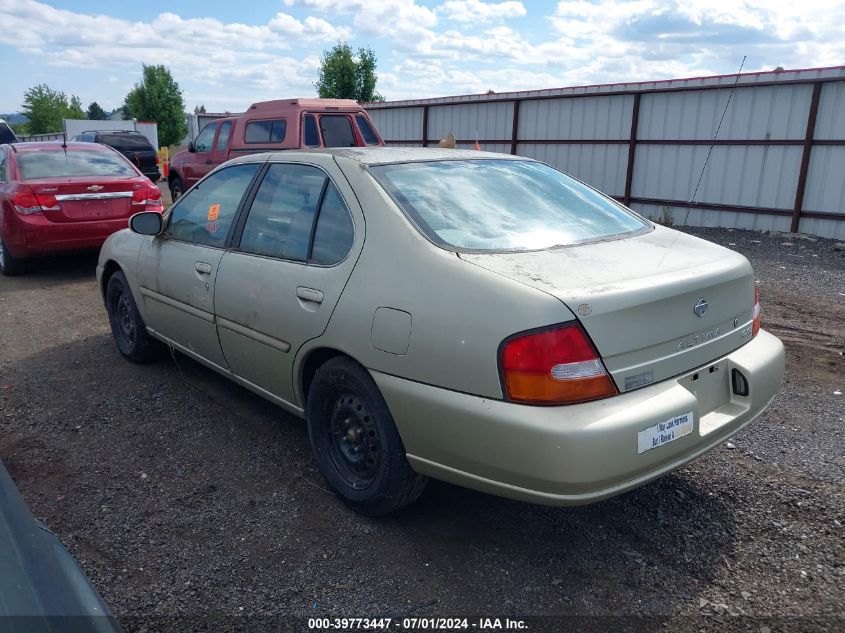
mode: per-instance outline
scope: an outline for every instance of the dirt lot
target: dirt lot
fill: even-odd
[[[743,252],[754,263],[763,302],[764,326],[784,340],[788,348],[787,377],[781,393],[764,417],[723,447],[668,477],[624,496],[584,508],[556,509],[520,504],[432,481],[419,502],[397,515],[375,521],[355,516],[325,490],[311,462],[303,423],[182,356],[145,367],[123,361],[114,348],[94,279],[94,255],[40,260],[24,278],[0,278],[0,454],[34,513],[62,538],[127,630],[198,630],[202,618],[210,631],[256,623],[264,630],[284,630],[293,616],[567,616],[532,621],[533,630],[681,630],[816,631],[845,629],[845,550],[843,546],[845,447],[845,257],[828,241],[751,232],[695,229],[695,233]]]

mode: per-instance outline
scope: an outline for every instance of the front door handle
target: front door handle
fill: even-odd
[[[195,264],[195,269],[197,273],[203,274],[210,275],[212,271],[212,265],[208,263],[196,261]]]
[[[211,165],[213,161],[211,159],[207,159],[209,160],[206,160],[205,164],[210,165]]]
[[[305,287],[297,287],[296,291],[297,297],[303,300],[319,304],[324,300],[324,293],[321,291],[316,289]]]

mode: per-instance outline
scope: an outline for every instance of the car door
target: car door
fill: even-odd
[[[322,334],[352,270],[363,243],[364,219],[352,190],[330,157],[313,157],[314,164],[270,162],[247,210],[245,206],[230,250],[224,255],[218,272],[215,299],[218,334],[225,358],[232,372],[255,387],[295,406],[294,383],[292,369],[294,357],[303,343]]]
[[[186,352],[221,368],[227,367],[219,345],[214,319],[214,292],[218,268],[243,198],[260,168],[260,163],[231,165],[212,174],[178,200],[171,208],[165,220],[163,235],[149,238],[142,247],[139,256],[139,281],[147,326]]]
[[[214,142],[218,128],[218,122],[214,121],[205,126],[194,141],[193,146],[194,151],[190,153],[189,160],[183,164],[183,175],[186,188],[192,186],[211,171],[214,167]]]

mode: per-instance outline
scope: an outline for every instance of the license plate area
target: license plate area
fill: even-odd
[[[731,398],[730,393],[729,368],[727,361],[721,361],[697,371],[682,378],[679,382],[694,395],[698,404],[700,418],[730,402]]]

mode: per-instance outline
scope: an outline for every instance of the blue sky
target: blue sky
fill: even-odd
[[[321,52],[339,40],[374,49],[378,58],[379,92],[392,99],[671,78],[735,72],[745,54],[747,71],[845,64],[845,3],[840,0],[750,0],[565,0],[561,2],[526,0],[277,0],[232,2],[171,0],[167,4],[84,0],[0,0],[0,112],[19,111],[26,88],[39,83],[79,96],[85,106],[95,100],[108,110],[118,106],[140,76],[141,64],[167,64],[183,90],[187,109],[203,103],[209,111],[240,111],[256,100],[313,95]]]

